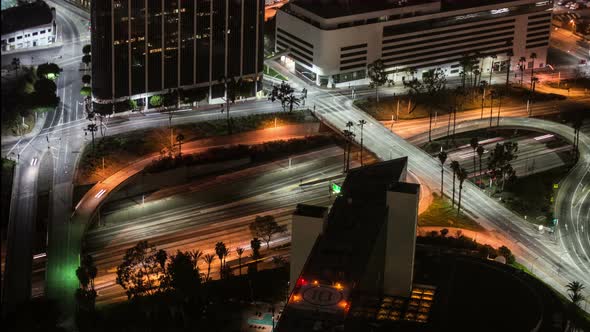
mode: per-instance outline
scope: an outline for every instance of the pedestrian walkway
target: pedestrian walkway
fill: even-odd
[[[23,139],[29,139],[37,136],[42,129],[44,124],[47,113],[41,113],[37,117],[34,128],[28,133],[22,136],[5,135],[3,134],[1,138],[2,145],[6,144],[15,143]]]
[[[12,50],[2,51],[2,56],[17,54],[27,52],[37,52],[42,50],[46,50],[56,48],[62,47],[64,42],[60,41],[55,42],[47,45],[31,47],[21,48]]]

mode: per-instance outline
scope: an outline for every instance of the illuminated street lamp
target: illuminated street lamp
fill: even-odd
[[[572,32],[573,34],[576,30],[576,24],[574,19],[571,19],[569,22],[570,25],[572,25]]]

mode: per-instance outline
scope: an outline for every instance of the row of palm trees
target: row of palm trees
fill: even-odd
[[[460,213],[463,184],[468,175],[468,173],[464,168],[460,167],[459,163],[453,160],[451,163],[451,168],[453,172],[453,177],[452,200],[452,207],[454,207],[455,203],[456,179],[460,180],[459,181],[459,191],[457,209],[457,213]],[[441,188],[440,192],[442,198],[444,194],[444,164],[448,157],[446,151],[442,151],[438,153],[438,158],[441,163]]]
[[[344,163],[343,172],[348,172],[350,168],[350,163],[351,147],[354,141],[355,134],[352,129],[356,126],[360,126],[360,157],[361,167],[363,164],[363,156],[364,144],[363,133],[364,127],[367,123],[367,121],[361,118],[356,124],[352,121],[349,121],[345,124],[346,128],[342,132],[342,133],[346,140],[346,146],[344,150]]]
[[[220,278],[224,278],[228,275],[228,271],[226,263],[226,260],[231,251],[224,242],[221,241],[216,243],[215,248],[215,253],[204,254],[204,252],[198,249],[193,250],[190,253],[196,268],[200,260],[207,264],[207,272],[205,278],[206,281],[210,281],[211,265],[218,258],[220,262]],[[252,258],[257,259],[261,257],[259,252],[261,245],[261,241],[257,238],[251,239]],[[236,247],[234,250],[238,257],[239,274],[241,275],[242,271],[242,267],[241,260],[245,250],[243,247]]]
[[[463,88],[465,88],[467,75],[469,75],[470,83],[474,88],[479,85],[478,76],[481,79],[483,63],[484,56],[476,52],[472,54],[464,54],[460,62],[462,69],[461,75]],[[531,78],[530,87],[532,91],[534,87],[534,83],[538,81],[534,76],[534,67],[535,59],[537,59],[537,55],[534,51],[529,57],[532,61],[531,72]],[[524,77],[524,72],[526,68],[527,58],[523,56],[521,56],[518,63],[521,74],[520,84],[523,85]],[[508,60],[509,65],[514,54],[512,50],[508,50],[506,53]],[[507,89],[509,86],[509,79],[510,71],[508,67],[506,74],[506,80],[505,84]],[[475,68],[474,63],[478,62],[478,58],[481,62],[479,68]],[[490,78],[489,82],[491,85],[491,80],[493,71],[493,67],[490,70]],[[494,55],[490,56],[492,62],[498,56]]]
[[[459,189],[457,209],[458,213],[460,213],[463,184],[469,173],[465,168],[461,167],[458,161],[452,160],[450,164],[450,167],[453,172],[452,204],[453,208],[455,204],[456,179],[459,181]],[[479,158],[479,183],[481,183],[483,174],[482,171],[482,157],[486,150],[480,145],[477,137],[471,138],[470,145],[473,150],[473,168],[475,173],[477,171],[476,162],[476,153]],[[444,165],[449,155],[444,150],[439,152],[437,156],[441,164],[441,186],[440,190],[441,198],[444,194]]]

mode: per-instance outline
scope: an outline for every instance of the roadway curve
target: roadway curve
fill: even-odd
[[[576,165],[572,168],[566,177],[560,181],[554,208],[554,216],[559,220],[556,238],[561,247],[565,249],[575,265],[585,273],[590,276],[590,237],[588,233],[590,225],[590,138],[580,131],[580,142],[579,146],[580,158]],[[532,118],[501,118],[499,124],[501,128],[508,128],[523,129],[554,134],[573,144],[574,131],[571,127],[558,123]],[[458,133],[489,128],[489,119],[467,121],[459,124],[456,131]],[[428,132],[409,138],[409,141],[416,145],[428,142]],[[445,128],[438,128],[432,131],[433,139],[441,138],[447,135]],[[497,122],[495,118],[493,128],[498,128]]]
[[[536,275],[565,295],[565,285],[572,280],[578,280],[590,285],[590,273],[584,273],[582,269],[570,260],[563,260],[560,254],[559,247],[549,243],[528,223],[496,201],[491,199],[476,186],[470,183],[465,183],[463,191],[464,202],[463,207],[472,214],[479,223],[501,236],[507,245],[511,246],[520,258],[521,262],[531,265],[537,263]],[[317,113],[322,120],[337,131],[343,129],[348,121],[357,122],[361,119],[367,121],[364,131],[364,146],[383,160],[407,156],[409,157],[408,169],[418,176],[422,182],[435,189],[440,181],[440,162],[384,127],[376,120],[353,105],[351,100],[344,96],[328,92],[324,92],[321,96],[316,97],[315,101],[319,107]],[[544,130],[563,132],[565,137],[571,137],[571,129],[567,130],[566,126],[533,119],[518,119],[513,122],[508,119],[501,121],[501,125],[510,125],[526,127],[541,127],[546,126]],[[447,180],[444,190],[447,194],[451,194],[452,184]],[[445,178],[449,179],[453,176],[449,168],[445,168]],[[583,145],[587,145],[587,137],[581,139]]]

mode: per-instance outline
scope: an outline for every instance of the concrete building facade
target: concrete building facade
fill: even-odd
[[[223,85],[218,82],[223,77],[241,78],[255,90],[262,76],[264,4],[263,0],[107,0],[91,2],[93,103],[110,104],[135,100],[146,106],[149,96],[164,94],[174,89],[203,89],[210,99],[223,96]]]
[[[409,69],[418,69],[418,75],[429,69],[444,68],[448,75],[459,75],[461,68],[459,62],[464,55],[479,53],[481,60],[477,65],[483,67],[483,74],[488,73],[491,67],[493,71],[517,70],[520,56],[529,59],[525,69],[529,69],[534,65],[530,55],[536,54],[535,68],[545,67],[550,31],[553,2],[536,0],[477,0],[469,1],[447,0],[381,0],[368,2],[359,0],[295,0],[277,12],[276,37],[276,51],[290,48],[291,54],[283,60],[291,69],[301,72],[317,84],[324,86],[337,86],[366,83],[366,66],[379,58],[383,60],[392,80],[401,81],[402,77],[410,77]],[[513,55],[508,64],[509,50]]]
[[[52,44],[56,41],[57,31],[57,27],[55,19],[55,9],[50,7],[43,1],[37,1],[32,3],[10,8],[2,11],[2,30],[1,43],[2,51],[9,51],[40,46],[46,46]]]
[[[407,157],[362,167],[349,171],[343,184],[341,193],[336,199],[326,216],[321,207],[299,206],[293,217],[291,252],[291,267],[290,296],[279,323],[277,331],[330,331],[344,323],[351,307],[366,295],[410,297],[414,285],[412,280],[419,195],[419,185],[406,182]]]

